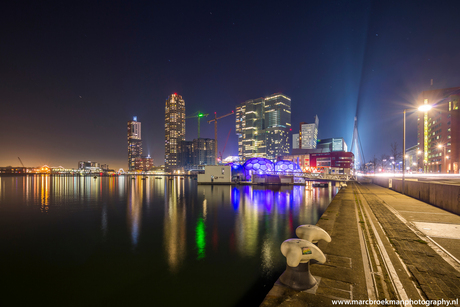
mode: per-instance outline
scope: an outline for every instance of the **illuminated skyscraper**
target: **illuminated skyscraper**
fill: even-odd
[[[137,122],[137,115],[132,120],[127,122],[127,130],[128,152],[128,169],[131,171],[135,170],[135,159],[141,157],[142,153],[141,127],[141,122]]]
[[[250,158],[257,157],[265,157],[274,161],[277,156],[288,154],[290,145],[289,136],[291,128],[291,99],[283,94],[278,93],[267,97],[249,100],[241,104],[236,107],[236,133],[238,136],[238,148],[240,161],[245,161]]]
[[[171,171],[179,166],[179,158],[181,141],[185,141],[185,103],[181,96],[176,94],[170,95],[166,101],[165,108],[165,168],[167,171]]]
[[[289,154],[290,150],[290,141],[291,121],[291,99],[281,93],[277,93],[267,97],[264,100],[265,104],[264,111],[264,126],[267,159],[276,160],[278,156]]]

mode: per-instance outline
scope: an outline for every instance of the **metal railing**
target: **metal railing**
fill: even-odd
[[[343,174],[336,174],[314,173],[309,173],[297,172],[293,173],[279,172],[266,172],[266,174],[271,175],[279,175],[292,176],[298,178],[302,178],[312,180],[317,180],[338,181],[344,181],[353,180],[352,176],[351,175]]]

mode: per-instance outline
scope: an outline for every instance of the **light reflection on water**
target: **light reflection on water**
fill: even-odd
[[[175,294],[182,289],[198,294],[196,298],[187,297],[187,305],[196,303],[202,306],[233,306],[242,300],[247,301],[248,290],[253,294],[258,304],[284,268],[285,260],[278,249],[282,241],[294,236],[295,228],[302,224],[315,224],[339,189],[335,187],[323,188],[304,186],[266,188],[257,186],[221,186],[197,185],[195,180],[187,178],[150,177],[144,180],[139,177],[67,177],[36,175],[37,176],[0,177],[0,243],[10,254],[0,255],[0,263],[9,263],[8,271],[20,281],[41,275],[41,281],[57,289],[57,297],[72,296],[69,289],[80,289],[81,297],[75,296],[78,304],[86,301],[90,293],[101,298],[111,297],[116,302],[142,300],[141,289],[154,294],[158,303],[164,301],[169,306],[179,306],[186,302]],[[101,284],[105,285],[97,295],[91,292],[91,287],[98,288]],[[30,287],[29,291],[45,300],[44,295]],[[121,287],[125,290],[113,292],[112,287]],[[49,278],[43,277],[42,270],[49,272]],[[200,294],[207,296],[207,301],[200,300]],[[29,271],[20,270],[25,265]],[[135,283],[137,291],[130,287]]]
[[[165,182],[166,196],[165,201],[164,230],[163,232],[164,236],[165,252],[167,256],[170,273],[177,273],[186,255],[187,250],[186,233],[186,208],[184,203],[180,201],[180,197],[177,180],[173,181],[165,177]]]

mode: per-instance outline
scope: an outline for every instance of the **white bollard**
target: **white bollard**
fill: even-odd
[[[316,279],[311,275],[309,267],[310,265],[310,260],[315,260],[320,263],[324,264],[326,261],[326,257],[318,247],[311,242],[303,239],[288,239],[281,244],[281,253],[286,257],[287,263],[286,269],[278,280],[283,284],[291,288],[299,291],[311,289],[317,285]]]
[[[331,238],[329,234],[324,230],[316,225],[312,225],[306,224],[307,225],[302,225],[297,227],[296,230],[296,235],[301,239],[303,239],[309,241],[313,243],[317,243],[319,240],[323,240],[327,242],[331,242]]]

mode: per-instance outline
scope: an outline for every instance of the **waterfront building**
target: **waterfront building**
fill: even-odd
[[[214,139],[204,138],[193,139],[192,151],[193,149],[193,165],[215,165],[215,141]]]
[[[215,165],[215,140],[207,138],[199,138],[192,141],[182,141],[180,146],[179,159],[178,166],[183,168],[187,170],[194,169],[202,169],[206,165]]]
[[[92,161],[79,161],[78,164],[78,170],[80,171],[95,172],[99,172],[103,170],[101,167],[100,163]]]
[[[236,133],[238,137],[238,151],[239,159],[243,162],[251,158],[258,157],[264,157],[273,160],[280,155],[289,153],[291,124],[291,99],[281,93],[277,93],[267,97],[248,100],[242,103],[236,107]]]
[[[35,173],[39,173],[40,171],[40,167],[19,167],[7,166],[5,167],[0,167],[0,174],[16,174]]]
[[[287,160],[295,163],[305,172],[315,172],[331,174],[352,174],[354,160],[354,156],[352,152],[340,151],[322,152],[306,152],[279,157],[280,160]]]
[[[128,169],[131,171],[135,170],[135,159],[142,156],[142,151],[141,127],[141,123],[137,121],[137,116],[134,116],[133,120],[128,121],[127,126],[127,130],[128,152]]]
[[[165,168],[167,172],[179,167],[179,161],[180,145],[182,141],[185,141],[185,103],[182,97],[176,93],[169,96],[165,104]]]
[[[144,172],[153,170],[154,167],[153,158],[150,157],[150,155],[146,156],[136,157],[135,160],[135,170],[141,171],[145,171]]]
[[[460,147],[460,112],[459,108],[460,92],[460,87],[432,90],[422,92],[418,99],[418,105],[428,104],[434,107],[426,112],[418,112],[418,118],[417,125],[418,129],[417,140],[417,152],[418,156],[417,161],[418,169],[422,169],[426,173],[459,173]]]

